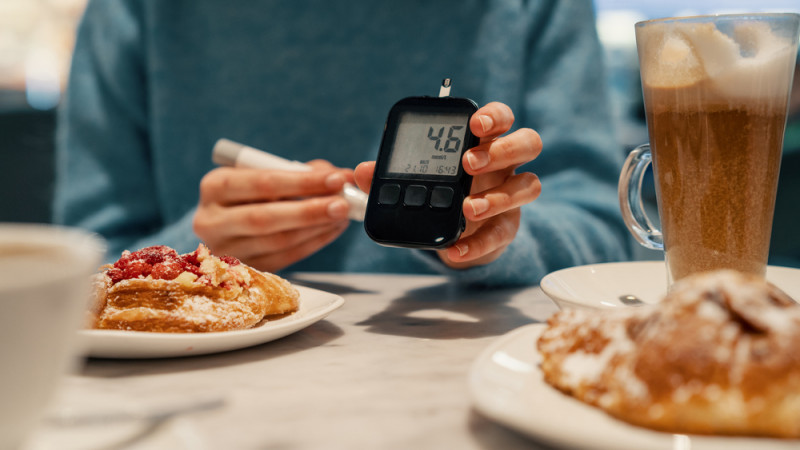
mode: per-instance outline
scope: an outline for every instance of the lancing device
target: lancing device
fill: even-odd
[[[311,171],[311,167],[299,161],[289,160],[246,145],[222,138],[217,141],[213,149],[212,156],[213,162],[219,165],[225,166],[293,171]],[[350,182],[345,184],[340,194],[350,205],[348,216],[351,220],[364,221],[368,195]]]

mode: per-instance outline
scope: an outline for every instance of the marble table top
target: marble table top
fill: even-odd
[[[27,445],[25,450],[58,449],[415,449],[505,449],[546,447],[483,417],[471,405],[468,389],[468,371],[475,358],[498,337],[526,324],[544,321],[558,308],[538,287],[488,290],[469,289],[450,284],[443,277],[386,275],[301,273],[290,277],[293,282],[343,296],[345,304],[322,321],[281,339],[245,349],[194,357],[134,360],[90,359],[64,382],[49,414]],[[162,416],[143,420],[125,419],[125,413],[163,410]],[[52,417],[95,417],[69,423],[52,421]]]

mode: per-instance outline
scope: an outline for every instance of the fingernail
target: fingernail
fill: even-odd
[[[489,164],[489,157],[488,152],[484,151],[478,151],[472,150],[467,153],[467,160],[472,170],[477,170],[482,168]]]
[[[493,128],[494,124],[493,119],[489,116],[484,115],[480,115],[478,118],[481,123],[484,133],[489,131]]]
[[[459,256],[463,256],[462,257],[468,253],[469,249],[468,245],[462,243],[460,244],[456,244],[454,245],[457,250],[459,254]]]
[[[328,176],[325,180],[325,186],[330,189],[335,190],[333,189],[338,189],[342,187],[346,181],[344,176],[340,173],[336,172]]]
[[[473,210],[475,217],[480,215],[488,210],[490,205],[488,200],[484,198],[477,198],[475,199],[471,199],[469,202]]]
[[[343,199],[334,199],[328,206],[327,211],[330,218],[337,219],[341,219],[347,216],[348,211],[349,207],[348,203]]]

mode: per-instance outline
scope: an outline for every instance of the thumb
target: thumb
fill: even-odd
[[[355,181],[357,185],[361,190],[365,192],[369,192],[369,191],[375,168],[375,161],[361,162],[355,169],[354,173]]]

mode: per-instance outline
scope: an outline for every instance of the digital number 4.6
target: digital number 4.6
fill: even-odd
[[[461,125],[450,126],[448,131],[447,140],[444,141],[444,146],[441,145],[445,126],[438,129],[438,134],[434,134],[434,126],[429,127],[428,138],[434,142],[434,149],[439,151],[450,152],[459,152],[462,140],[452,134],[465,127]]]

